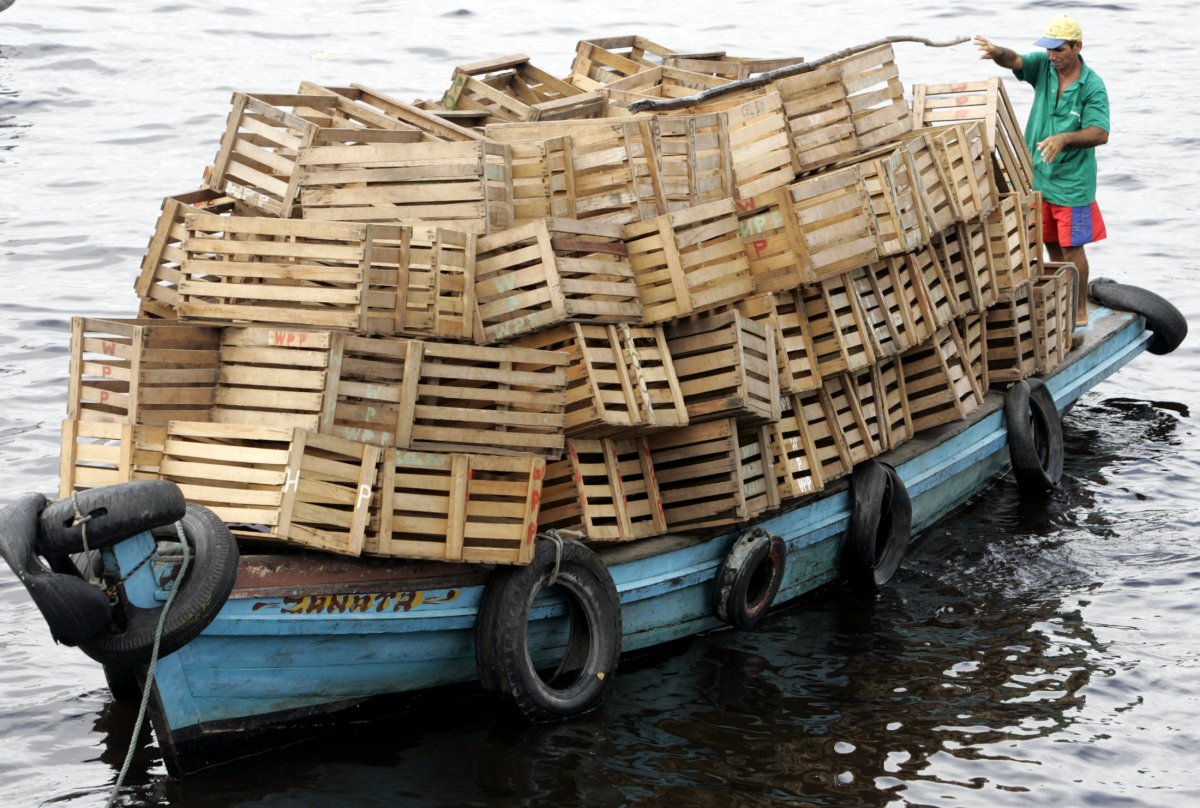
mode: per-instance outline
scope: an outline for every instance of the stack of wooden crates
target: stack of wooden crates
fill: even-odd
[[[559,80],[520,55],[458,67],[441,101],[406,103],[366,87],[301,84],[295,94],[235,93],[219,151],[201,189],[166,198],[135,284],[141,308],[130,320],[73,319],[68,417],[62,427],[61,494],[133,479],[168,478],[229,523],[238,537],[342,554],[505,564],[528,563],[538,530],[575,528],[592,541],[620,541],[734,525],[794,503],[923,430],[967,417],[992,384],[1052,369],[1070,347],[1072,268],[1042,265],[1040,207],[1020,133],[1001,82],[916,87],[908,104],[890,46],[667,112],[632,114],[637,100],[681,97],[801,61],[678,53],[638,36],[580,41],[569,76]]]

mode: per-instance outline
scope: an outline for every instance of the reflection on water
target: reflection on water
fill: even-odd
[[[1195,805],[1200,799],[1192,767],[1200,722],[1200,552],[1195,547],[1200,449],[1190,414],[1196,407],[1197,354],[1188,342],[1171,357],[1142,357],[1073,409],[1066,421],[1066,469],[1062,487],[1037,506],[1022,503],[1011,479],[1000,479],[916,544],[894,586],[865,601],[836,586],[767,618],[755,633],[720,631],[624,661],[605,709],[567,724],[526,727],[477,694],[466,693],[177,782],[166,779],[154,737],[140,738],[123,801],[151,805],[637,804],[684,806],[766,805],[786,801],[830,805]],[[162,197],[195,188],[216,151],[231,91],[291,92],[302,79],[339,87],[356,81],[406,99],[440,95],[454,64],[516,52],[564,74],[577,38],[637,34],[687,50],[725,48],[738,55],[810,55],[896,33],[945,38],[976,29],[1018,48],[1041,24],[1045,9],[937,6],[905,0],[777,5],[731,2],[692,4],[684,16],[623,0],[582,0],[571,4],[471,3],[431,13],[418,3],[359,0],[341,4],[161,3],[131,13],[103,5],[41,0],[14,4],[0,23],[0,375],[6,406],[0,410],[1,500],[57,486],[58,425],[65,409],[69,316],[129,317],[134,308],[132,281]],[[1179,106],[1198,65],[1190,25],[1161,25],[1195,13],[1175,0],[1148,16],[1132,4],[1087,7],[1089,61],[1108,81],[1117,131],[1101,156],[1101,199],[1111,238],[1089,250],[1094,272],[1166,293],[1190,319],[1200,308],[1194,279],[1195,111]],[[100,670],[73,649],[54,646],[19,582],[0,569],[0,804],[101,805],[124,757],[134,715],[109,699]],[[896,53],[906,84],[995,75],[969,48],[936,51],[903,45]],[[1029,92],[1008,84],[1020,115],[1028,108]]]

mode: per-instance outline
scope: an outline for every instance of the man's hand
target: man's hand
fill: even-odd
[[[981,35],[974,35],[973,42],[980,52],[980,59],[995,60],[1001,49]]]
[[[998,46],[981,35],[974,35],[973,42],[980,52],[980,59],[990,59],[1000,66],[1013,70],[1020,70],[1023,66],[1023,61],[1020,55],[1010,49]]]
[[[1036,146],[1044,163],[1051,164],[1058,155],[1067,144],[1067,138],[1062,134],[1056,134],[1048,137],[1037,143]]]

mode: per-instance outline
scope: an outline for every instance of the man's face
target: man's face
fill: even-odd
[[[1071,71],[1077,63],[1082,46],[1081,42],[1065,42],[1058,47],[1046,50],[1049,60],[1057,72]]]

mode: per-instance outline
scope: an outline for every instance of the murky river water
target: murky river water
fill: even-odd
[[[145,733],[122,800],[127,804],[198,805],[584,804],[757,805],[788,801],[830,806],[1200,805],[1200,538],[1197,533],[1200,444],[1192,414],[1200,403],[1195,338],[1168,357],[1144,356],[1085,399],[1068,417],[1066,480],[1045,509],[1022,508],[1011,480],[1001,480],[958,515],[924,534],[888,593],[868,603],[835,591],[772,616],[754,633],[717,632],[624,664],[604,711],[561,726],[515,727],[478,699],[359,729],[176,782],[167,780],[153,736]],[[333,86],[358,82],[406,99],[440,95],[458,63],[521,51],[550,71],[565,75],[578,38],[636,33],[680,50],[719,49],[746,56],[818,55],[894,33],[944,39],[979,32],[1023,50],[1053,11],[1043,4],[874,2],[698,2],[671,6],[623,1],[440,4],[383,0],[86,4],[58,0],[19,0],[0,15],[0,384],[7,405],[0,411],[0,504],[28,490],[56,490],[59,422],[65,411],[69,317],[132,315],[131,284],[162,197],[195,188],[217,148],[232,91],[291,92],[302,78]],[[1101,195],[1111,239],[1089,250],[1094,272],[1168,294],[1195,324],[1200,295],[1195,286],[1200,114],[1194,88],[1200,61],[1194,40],[1200,16],[1189,1],[1081,5],[1086,57],[1108,83],[1113,109],[1113,138],[1101,151]],[[100,670],[76,651],[56,646],[18,581],[0,568],[0,805],[101,805],[124,757],[134,715],[110,700]],[[901,44],[896,51],[906,84],[997,76],[968,44],[945,51]],[[1032,97],[1023,84],[1008,85],[1022,118]]]

